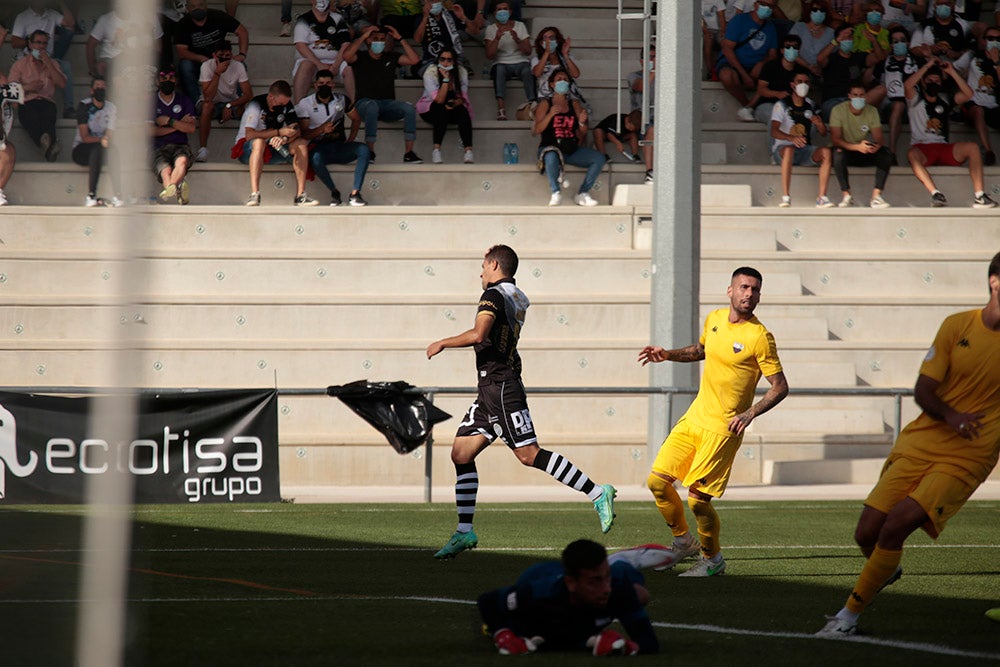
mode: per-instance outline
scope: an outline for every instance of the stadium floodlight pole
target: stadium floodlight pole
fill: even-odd
[[[694,2],[659,2],[656,25],[657,45],[655,104],[652,260],[650,318],[652,343],[669,349],[688,345],[697,340],[699,329],[700,215],[700,56],[700,18]],[[659,363],[650,365],[650,386],[693,387],[697,385],[698,364]],[[654,396],[650,401],[647,445],[651,460],[668,431],[672,416],[665,396]],[[671,407],[676,414],[690,399],[677,397]]]
[[[130,565],[130,527],[134,480],[128,472],[88,475],[85,489],[87,508],[83,529],[76,644],[74,665],[81,667],[122,667],[125,653],[126,598]],[[110,66],[109,97],[117,107],[116,129],[111,140],[121,162],[123,198],[131,204],[150,188],[147,160],[150,150],[148,131],[155,44],[151,34],[156,21],[157,0],[116,0],[113,9],[123,25],[124,39],[120,41],[123,50]],[[122,326],[109,320],[106,327],[96,334],[105,342],[103,355],[93,382],[115,390],[91,400],[90,429],[108,442],[132,442],[138,429],[136,388],[140,383],[137,373],[141,366],[138,332],[143,328],[132,324]],[[109,299],[105,303],[138,314],[136,307],[145,282],[142,262],[136,256],[136,249],[145,246],[141,236],[151,228],[141,207],[104,209],[105,219],[99,222],[115,240],[113,257],[108,260]],[[141,316],[126,321],[141,321]]]

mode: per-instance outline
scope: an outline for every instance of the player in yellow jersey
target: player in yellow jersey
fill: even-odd
[[[675,537],[668,556],[657,569],[668,569],[685,558],[701,553],[697,563],[679,576],[711,576],[723,574],[726,566],[719,544],[720,521],[710,501],[723,494],[745,430],[754,418],[776,406],[789,392],[772,335],[753,314],[761,295],[762,275],[752,267],[741,267],[734,271],[727,292],[731,305],[708,314],[699,342],[684,348],[669,350],[649,345],[638,353],[641,364],[666,361],[687,362],[705,361],[699,392],[685,415],[678,421],[660,448],[647,481],[657,506]],[[691,535],[680,498],[672,483],[678,480],[688,488],[688,503],[696,519],[700,541]],[[763,374],[771,386],[759,402],[753,403],[755,389]]]
[[[855,635],[859,616],[880,589],[898,579],[903,545],[908,536],[921,527],[934,539],[996,466],[1000,449],[1000,252],[993,257],[988,270],[989,301],[984,308],[953,314],[944,320],[921,366],[914,393],[922,413],[901,432],[884,465],[878,481],[866,500],[854,536],[867,560],[845,606],[816,634],[823,636]]]

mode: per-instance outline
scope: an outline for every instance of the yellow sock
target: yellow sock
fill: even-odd
[[[701,542],[703,554],[707,557],[715,556],[720,550],[719,538],[721,527],[720,520],[710,501],[703,500],[692,496],[688,496],[688,503],[695,516],[698,527],[698,534]]]
[[[902,550],[889,550],[876,546],[865,564],[856,584],[845,605],[848,610],[855,613],[861,613],[870,603],[876,594],[894,573],[899,565],[901,560]]]
[[[678,494],[670,482],[656,475],[651,473],[647,480],[647,484],[654,496],[656,506],[670,528],[673,535],[679,537],[689,533],[689,527],[684,514],[683,505]]]

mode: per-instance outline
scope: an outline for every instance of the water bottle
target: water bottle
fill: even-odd
[[[518,164],[519,158],[519,151],[516,143],[505,143],[503,149],[503,156],[504,164]]]
[[[278,147],[275,150],[282,158],[287,159],[291,156],[290,151],[286,144],[283,144]]]

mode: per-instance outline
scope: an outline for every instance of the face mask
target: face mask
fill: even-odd
[[[32,49],[30,53],[36,59],[40,60],[42,56],[41,55],[41,50],[37,49]]]
[[[384,51],[386,43],[384,42],[371,42],[369,46],[369,50],[374,54],[380,54]]]
[[[789,62],[794,62],[798,56],[799,52],[798,48],[792,47],[786,47],[783,51],[783,55],[785,60]]]
[[[655,61],[649,61],[648,64],[648,70],[651,72],[655,70]]]
[[[447,65],[439,64],[439,68],[445,71],[449,72],[453,70],[454,66],[452,65]]]
[[[177,84],[173,81],[164,81],[160,82],[158,87],[160,92],[167,96],[173,95]]]
[[[826,12],[817,10],[811,12],[810,17],[813,23],[817,24],[821,24],[825,21],[826,17]]]
[[[952,13],[952,8],[947,5],[937,5],[935,8],[935,13],[938,18],[946,19],[950,17]]]
[[[558,44],[557,40],[548,40],[548,49],[553,52],[557,50]]]
[[[862,97],[858,98],[850,98],[850,102],[853,109],[859,111],[864,109],[867,103],[865,98]]]
[[[328,100],[332,98],[332,93],[333,89],[332,86],[326,85],[322,85],[317,88],[317,98],[319,99]]]
[[[996,49],[1000,49],[1000,41],[994,40],[986,40],[986,49],[987,51]]]
[[[330,4],[329,0],[316,0],[316,4],[315,6],[318,11],[322,12],[326,12],[329,8]]]
[[[207,10],[199,8],[200,9],[195,9],[190,12],[191,18],[197,21],[201,21],[206,19],[207,15]]]
[[[892,44],[892,48],[893,54],[900,57],[906,55],[908,51],[908,45],[904,42],[897,42]]]
[[[882,18],[882,13],[877,11],[871,11],[867,13],[867,23],[873,26],[877,26],[881,24]]]
[[[443,4],[438,2],[433,3],[430,9],[430,13],[436,15],[440,14],[443,10]]]
[[[756,13],[761,20],[765,20],[769,19],[772,15],[773,11],[770,6],[762,5],[757,8]]]
[[[570,89],[570,85],[568,81],[564,80],[560,80],[555,83],[553,87],[554,91],[558,94],[564,95],[568,93]]]
[[[795,85],[794,90],[796,94],[800,97],[806,97],[809,91],[809,84],[805,83],[800,83]]]
[[[221,64],[230,61],[232,57],[231,56],[221,56],[217,59],[219,64]]]
[[[927,95],[931,97],[936,97],[941,89],[941,84],[936,82],[929,82],[924,85],[924,89]]]
[[[844,40],[839,43],[839,47],[842,52],[847,53],[851,52],[853,49],[853,40],[849,39],[848,40]]]
[[[500,10],[495,13],[496,22],[501,23],[506,23],[510,18],[510,12],[507,10]]]
[[[101,88],[99,89],[95,89],[92,93],[92,97],[94,101],[101,103],[105,102],[106,96],[106,89]]]

